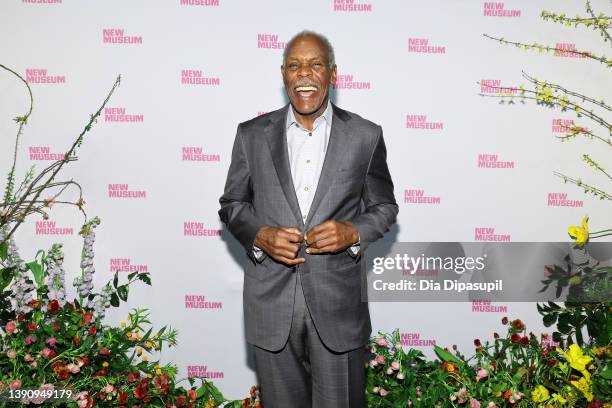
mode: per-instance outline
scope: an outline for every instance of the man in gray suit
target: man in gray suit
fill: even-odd
[[[250,259],[245,268],[243,300],[247,341],[255,346],[255,363],[264,408],[334,407],[365,407],[365,346],[372,331],[367,303],[361,300],[361,255],[368,244],[380,238],[395,221],[398,210],[386,161],[386,150],[380,126],[330,104],[329,89],[337,81],[333,47],[324,36],[305,30],[292,38],[285,49],[281,71],[290,103],[281,109],[239,124],[224,192],[220,199],[220,217],[234,237],[241,243]]]

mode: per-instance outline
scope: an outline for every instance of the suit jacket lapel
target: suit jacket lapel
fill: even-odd
[[[278,178],[285,196],[300,228],[304,226],[299,205],[292,178],[289,160],[286,132],[286,116],[290,105],[287,105],[278,111],[274,116],[270,118],[270,122],[266,128],[266,138],[271,153],[272,161],[276,170]]]

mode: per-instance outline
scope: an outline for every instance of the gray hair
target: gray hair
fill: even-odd
[[[293,42],[302,37],[307,36],[312,36],[316,38],[322,42],[326,47],[328,51],[328,59],[330,70],[335,64],[335,55],[333,47],[327,37],[321,34],[314,31],[308,30],[303,30],[292,37],[285,45],[283,53],[283,66],[286,59],[287,51],[291,46]]]

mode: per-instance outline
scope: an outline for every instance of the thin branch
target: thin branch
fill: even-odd
[[[496,95],[484,94],[480,93],[479,95],[483,97],[504,98],[517,98],[533,100],[540,104],[544,104],[550,107],[558,106],[563,110],[567,109],[568,107],[575,111],[579,115],[584,115],[589,118],[610,130],[612,127],[604,119],[593,113],[584,109],[575,103],[560,98],[552,95],[548,98],[552,100],[544,102],[541,98],[529,96],[525,96],[524,93],[539,95],[540,93],[530,90],[513,87],[499,87],[477,82],[479,85],[483,85],[489,88],[498,90],[500,94]],[[520,91],[522,95],[503,95],[509,90]]]
[[[559,90],[566,94],[571,95],[578,98],[596,105],[609,111],[612,111],[612,108],[603,101],[598,101],[590,97],[581,94],[574,91],[569,90],[559,85],[551,83],[546,82],[542,82],[533,77],[529,76],[528,74],[523,71],[521,71],[523,77],[529,81],[535,84],[539,84],[547,86],[557,90]]]
[[[5,197],[5,201],[9,201],[8,200],[12,194],[12,191],[14,183],[14,174],[16,166],[17,156],[19,141],[23,128],[32,112],[33,108],[33,95],[30,87],[26,80],[23,77],[13,70],[7,67],[0,63],[0,68],[4,69],[18,77],[20,81],[24,83],[27,89],[30,101],[28,112],[24,115],[15,119],[19,125],[15,141],[15,145],[13,159],[13,163],[10,171],[8,177],[8,184],[6,190]]]
[[[604,64],[608,67],[612,67],[612,61],[607,59],[605,56],[598,57],[594,55],[587,51],[569,50],[560,49],[555,47],[541,45],[536,43],[532,44],[526,44],[524,43],[506,40],[503,38],[497,38],[489,35],[485,33],[483,36],[490,39],[495,40],[507,45],[513,45],[519,48],[524,48],[528,50],[532,48],[538,49],[541,52],[545,52],[554,51],[562,53],[570,53],[595,60]]]
[[[612,46],[612,39],[606,28],[609,27],[610,18],[606,17],[608,24],[607,23],[604,27],[604,24],[594,24],[598,27],[602,34],[610,43]],[[593,18],[597,22],[598,22],[600,18],[596,17],[589,0],[587,0],[586,3],[587,7],[587,11]]]
[[[63,159],[56,162],[43,171],[44,174],[52,168],[54,168],[53,172],[49,178],[43,185],[45,187],[50,184],[66,162],[76,160],[74,154],[77,148],[81,145],[85,133],[91,130],[92,125],[98,118],[117,87],[120,83],[121,76],[118,76],[116,80],[99,109],[91,116],[89,121],[77,138],[69,150],[65,154]],[[15,207],[20,209],[34,188],[35,183],[31,183],[27,190],[18,201]],[[21,210],[23,214],[28,214],[30,207],[33,206],[33,202],[36,201],[44,189],[44,187],[36,192],[34,198],[28,201],[28,205],[25,210]],[[23,221],[25,217],[18,217],[17,221],[12,228],[6,237],[6,239],[10,238],[17,228]],[[0,219],[0,227],[5,223]],[[39,180],[40,176],[35,179]]]
[[[590,166],[594,167],[605,175],[611,180],[612,180],[612,176],[605,171],[605,169],[592,159],[590,157],[588,154],[583,154],[583,158],[586,163]]]
[[[559,172],[554,171],[553,174],[561,178],[566,182],[569,182],[583,188],[585,193],[590,192],[594,194],[595,196],[599,196],[601,200],[605,199],[612,200],[612,195],[607,193],[600,189],[585,183],[580,179],[574,179]]]
[[[586,137],[590,137],[591,139],[595,138],[600,140],[608,145],[612,147],[612,139],[604,139],[604,138],[594,134],[593,132],[588,129],[582,127],[576,126],[561,126],[562,130],[569,132],[563,136],[557,136],[557,138],[563,142],[570,139],[570,138],[575,137],[580,134],[584,134]]]

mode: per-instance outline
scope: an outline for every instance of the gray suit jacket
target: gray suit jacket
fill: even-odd
[[[396,220],[398,209],[386,160],[386,150],[380,126],[333,105],[333,119],[329,143],[316,192],[306,222],[302,218],[292,180],[288,156],[285,121],[290,105],[240,124],[234,142],[231,161],[224,192],[220,199],[219,216],[236,239],[241,243],[250,259],[245,268],[243,299],[247,342],[274,352],[284,347],[290,331],[296,282],[295,272],[299,267],[305,297],[316,328],[324,344],[334,351],[343,352],[364,345],[372,332],[367,302],[361,302],[361,255],[368,244],[380,238]],[[295,226],[305,233],[311,227],[330,219],[352,221],[358,230],[361,242],[360,256],[354,257],[346,250],[333,254],[307,255],[303,244],[298,255],[305,258],[306,262],[296,267],[286,266],[268,256],[258,263],[252,252],[255,236],[261,226]]]

